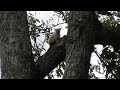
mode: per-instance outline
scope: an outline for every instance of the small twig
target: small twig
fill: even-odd
[[[46,40],[46,31],[45,33],[45,38],[43,42],[43,44],[41,48],[40,55],[43,49],[44,44]]]
[[[102,63],[105,65],[104,60],[103,62],[103,58],[101,58],[97,51],[94,50],[95,53]]]
[[[98,52],[94,50],[95,53],[102,63],[105,65],[105,63],[98,53]],[[105,69],[103,73],[99,72],[100,74],[104,74],[106,70]]]
[[[59,23],[60,15],[58,16],[58,20],[57,25]]]
[[[35,11],[35,17],[36,19],[36,15],[37,11]]]

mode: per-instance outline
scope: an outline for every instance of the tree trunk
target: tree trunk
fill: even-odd
[[[34,63],[34,60],[32,56],[32,52],[30,40],[29,31],[26,12],[22,11],[0,11],[0,55],[1,65],[2,79],[27,79],[31,78],[36,79],[42,79],[52,70],[59,64],[63,61],[65,60],[66,62],[66,67],[63,79],[88,79],[88,74],[89,70],[91,53],[93,52],[95,43],[96,44],[109,44],[114,43],[114,41],[120,38],[120,36],[118,33],[119,30],[113,33],[112,30],[106,30],[105,28],[101,29],[101,25],[96,16],[94,12],[89,12],[84,11],[80,12],[81,11],[76,11],[70,12],[69,16],[68,27],[68,33],[66,37],[62,37],[64,38],[62,40],[48,50],[43,56],[38,59],[36,63]],[[111,40],[113,42],[108,42],[104,39],[106,38]],[[103,31],[101,33],[100,29],[101,30]],[[108,34],[110,34],[109,38]]]
[[[27,13],[24,11],[0,11],[0,49],[1,67],[1,78],[4,79],[27,79],[31,78],[32,66],[33,62],[30,39],[29,35],[29,31],[27,19]]]
[[[92,53],[94,49],[95,39],[95,32],[99,31],[101,28],[101,27],[100,23],[96,17],[94,12],[87,12],[83,11],[79,12],[73,11],[74,12],[70,12],[69,16],[68,29],[68,34],[67,36],[69,37],[66,44],[66,67],[65,72],[63,78],[64,79],[88,79],[88,75],[90,63],[91,53]]]

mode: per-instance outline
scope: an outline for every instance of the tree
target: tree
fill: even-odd
[[[1,66],[1,70],[2,74],[1,75],[2,79],[30,79],[31,77],[32,68],[34,63],[32,55],[31,44],[29,35],[29,31],[27,19],[27,15],[25,11],[1,11],[0,14],[0,22],[1,20],[0,29],[0,50]]]
[[[48,50],[44,55],[40,56],[40,53],[43,48],[39,51],[37,46],[35,43],[35,48],[31,46],[30,39],[30,35],[36,44],[36,37],[39,35],[36,33],[36,29],[37,31],[45,33],[45,34],[48,39],[48,34],[50,33],[50,29],[51,28],[43,26],[46,24],[42,23],[41,25],[37,26],[35,25],[36,21],[39,22],[39,20],[33,18],[32,16],[30,20],[28,25],[27,19],[27,15],[26,12],[20,11],[1,11],[0,14],[0,19],[1,23],[0,28],[0,54],[2,66],[1,68],[2,70],[2,78],[21,78],[42,79],[51,72],[54,68],[58,66],[59,64],[64,66],[65,65],[60,63],[65,61],[66,65],[65,66],[65,71],[63,75],[63,79],[87,79],[91,77],[89,76],[93,77],[91,73],[93,70],[89,73],[90,67],[90,62],[91,52],[95,52],[98,57],[99,57],[102,64],[106,69],[106,78],[118,78],[120,77],[119,70],[119,48],[120,50],[119,43],[120,34],[119,31],[119,23],[114,21],[113,15],[119,17],[119,12],[114,12],[100,11],[96,12],[92,11],[71,11],[68,13],[60,11],[57,11],[63,18],[68,24],[68,34],[60,39],[60,41],[56,44],[48,49]],[[104,47],[103,51],[101,55],[97,52],[95,50],[94,45],[97,45],[95,44],[100,44],[104,46]],[[103,20],[103,22],[98,20],[99,16],[99,14],[106,15],[109,17],[107,20]],[[113,49],[114,47],[114,52],[111,52],[110,48],[108,47],[111,45]],[[34,60],[37,55],[38,58],[35,62]],[[32,53],[32,50],[34,50],[35,54]],[[112,76],[108,76],[111,74],[112,72]],[[57,73],[59,74],[60,69]],[[32,21],[31,23],[30,21],[31,19]],[[30,32],[29,30],[30,27]]]
[[[90,62],[91,53],[93,52],[94,48],[95,41],[96,37],[95,38],[95,33],[100,31],[101,29],[101,25],[97,18],[96,17],[94,12],[70,12],[68,24],[68,35],[67,33],[68,37],[69,37],[67,42],[66,43],[66,67],[65,72],[63,78],[68,79],[70,78],[75,79],[86,79],[88,78],[88,74],[89,70]],[[83,17],[82,19],[80,18]]]

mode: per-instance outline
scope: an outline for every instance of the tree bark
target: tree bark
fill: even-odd
[[[94,12],[87,12],[83,11],[79,12],[73,11],[75,12],[70,12],[68,26],[68,42],[66,44],[66,67],[65,72],[63,78],[64,79],[88,79],[88,75],[90,63],[91,53],[92,53],[94,49],[95,39],[95,32],[99,31],[100,29],[101,31],[101,25],[97,18],[96,17]]]
[[[4,79],[30,79],[31,77],[33,61],[32,54],[31,44],[29,35],[29,31],[27,19],[27,13],[24,11],[0,11],[0,44],[0,49],[1,67],[1,78]]]
[[[68,27],[68,33],[66,37],[63,37],[60,42],[55,45],[56,46],[50,47],[50,49],[41,57],[40,57],[36,63],[33,76],[34,79],[42,79],[52,70],[59,64],[63,61],[65,60],[67,64],[63,78],[64,79],[88,79],[88,75],[90,63],[91,53],[93,52],[95,43],[96,44],[109,44],[116,43],[113,41],[119,40],[120,36],[118,32],[120,31],[118,28],[102,28],[102,26],[95,14],[94,12],[76,12],[76,11],[70,13]],[[109,42],[112,38],[112,43],[108,42],[109,39]],[[110,32],[114,30],[114,34],[113,32]]]
[[[68,32],[67,36],[62,38],[60,42],[49,48],[49,50],[35,62],[32,56],[32,52],[30,40],[29,31],[26,12],[22,11],[1,11],[0,14],[0,52],[2,79],[42,79],[59,64],[63,61],[65,60],[67,65],[66,66],[65,72],[63,78],[64,79],[88,79],[88,74],[89,70],[91,53],[93,52],[95,43],[96,44],[103,44],[107,45],[108,44],[112,44],[118,41],[119,41],[120,35],[119,29],[115,28],[100,28],[102,27],[96,16],[94,12],[86,12],[84,11],[80,12],[74,11],[76,12],[70,12],[69,17],[68,28]],[[113,31],[114,29],[114,32],[110,32]]]
[[[59,64],[63,61],[65,61],[65,55],[66,57],[65,48],[65,42],[67,37],[62,37],[64,38],[61,38],[60,42],[54,45],[48,49],[48,50],[43,56],[39,57],[37,61],[34,66],[33,75],[32,73],[33,77],[32,79],[42,79],[51,72],[54,68],[58,66],[58,64]]]

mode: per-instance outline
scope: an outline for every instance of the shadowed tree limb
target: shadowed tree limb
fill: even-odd
[[[101,44],[105,46],[106,45],[111,45],[115,46],[113,45],[120,42],[120,29],[117,27],[110,27],[106,28],[102,27],[104,28],[100,31],[102,32],[96,33],[96,44]]]
[[[38,58],[37,63],[36,61],[35,66],[33,72],[33,79],[42,79],[51,72],[54,68],[58,66],[58,64],[60,64],[63,60],[64,62],[66,54],[65,51],[65,41],[66,37],[63,37],[60,41],[60,42],[56,44],[49,48],[47,52],[42,56]]]

